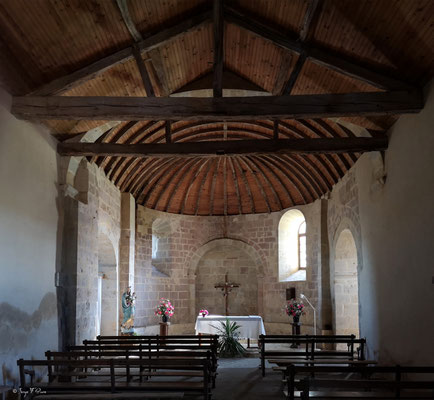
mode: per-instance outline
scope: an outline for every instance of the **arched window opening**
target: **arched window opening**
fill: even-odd
[[[299,269],[306,269],[306,223],[304,220],[300,225],[298,232],[298,263]]]
[[[280,282],[293,281],[302,281],[306,280],[307,256],[307,229],[305,217],[301,211],[294,209],[286,212],[282,217],[279,223],[278,233],[279,255],[278,265],[279,269],[278,274]]]

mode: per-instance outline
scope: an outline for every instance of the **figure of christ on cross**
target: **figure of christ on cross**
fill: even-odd
[[[228,282],[228,274],[226,271],[225,277],[225,281],[222,285],[222,283],[215,285],[215,289],[216,288],[222,289],[225,302],[225,315],[228,316],[228,296],[232,289],[237,288],[241,285],[234,283],[232,283]]]

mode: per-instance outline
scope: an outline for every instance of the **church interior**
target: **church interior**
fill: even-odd
[[[260,334],[282,336],[328,337],[336,352],[341,338],[353,335],[364,342],[364,358],[377,366],[431,367],[428,387],[434,394],[434,89],[434,0],[0,0],[0,338],[1,390],[5,398],[18,399],[25,374],[36,377],[17,366],[17,360],[46,360],[46,351],[63,352],[99,337],[156,337],[163,335],[184,338],[198,333],[197,325],[216,315],[260,319]],[[221,358],[215,388],[206,387],[205,399],[286,398],[281,387],[281,374],[266,363],[266,376],[261,378],[259,337],[257,333],[241,342],[250,356],[233,365]],[[253,376],[268,392],[236,394],[236,378],[253,385]],[[161,300],[169,299],[174,310],[167,325],[155,310]],[[153,396],[137,392],[120,398],[181,398],[183,389],[168,395],[161,390]],[[294,299],[305,306],[299,323],[287,313],[286,305]],[[80,398],[41,393],[33,394],[38,398]],[[144,388],[165,376],[139,380]],[[204,308],[210,316],[198,314]]]

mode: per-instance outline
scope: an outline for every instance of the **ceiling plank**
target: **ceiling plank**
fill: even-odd
[[[143,157],[148,156],[161,157],[183,156],[245,154],[255,154],[278,153],[282,154],[295,153],[321,153],[325,154],[336,153],[380,151],[388,149],[388,139],[386,135],[379,137],[329,138],[293,139],[265,140],[241,140],[219,141],[188,142],[140,144],[96,143],[86,143],[82,142],[72,143],[58,143],[57,149],[59,154],[63,156],[100,156]]]
[[[45,96],[62,93],[75,87],[99,75],[110,68],[133,57],[132,47],[128,47],[96,61],[82,68],[67,75],[58,78],[42,86],[31,93],[32,95]],[[191,16],[183,21],[149,36],[137,43],[141,52],[149,51],[177,37],[197,28],[204,23],[211,19],[211,11],[206,11]]]
[[[224,44],[224,29],[223,0],[214,0],[213,7],[214,40],[214,60],[213,69],[214,73],[213,84],[213,97],[222,97],[223,77]]]
[[[246,157],[240,156],[242,157],[239,157],[240,166],[242,161],[246,168],[253,178],[265,202],[267,209],[268,214],[269,213],[273,211],[272,210],[268,197],[265,192],[265,190],[257,175],[253,170],[247,161]]]
[[[208,176],[211,170],[211,167],[215,164],[215,160],[210,160],[201,180],[198,190],[198,191],[195,208],[194,215],[198,215],[198,212],[202,195],[202,193],[206,191],[205,189],[205,185],[208,179]]]
[[[233,180],[236,192],[236,196],[238,201],[238,214],[242,214],[242,207],[240,193],[239,185],[235,170],[233,162],[231,157],[228,158],[231,169],[232,175]]]
[[[161,98],[127,97],[85,97],[63,96],[43,97],[33,96],[13,97],[11,111],[18,119],[39,120],[136,120],[167,119],[167,117],[177,119],[202,121],[219,119],[225,121],[273,119],[309,118],[397,114],[419,112],[423,107],[423,96],[420,90],[412,91],[373,92],[359,93],[305,95],[287,96],[269,96],[266,101],[260,97],[204,98]]]
[[[251,205],[250,213],[256,213],[257,211],[255,201],[252,194],[250,187],[243,169],[240,163],[239,158],[235,156],[236,157],[232,157],[232,159],[234,167],[238,169],[240,175],[248,195],[248,197],[250,201],[250,207]]]
[[[286,35],[277,29],[264,23],[259,19],[247,14],[244,11],[225,6],[225,19],[229,22],[233,23],[255,34],[272,42],[281,47],[299,54],[304,52],[309,60],[316,63],[343,74],[357,79],[381,89],[399,89],[412,87],[408,83],[385,74],[363,66],[354,61],[345,58],[341,55],[333,54],[330,49],[303,43],[293,36]]]

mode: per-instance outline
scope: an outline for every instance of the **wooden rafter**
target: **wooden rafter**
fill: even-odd
[[[140,157],[147,156],[162,157],[208,155],[283,153],[337,153],[379,151],[387,149],[388,141],[387,136],[370,138],[366,137],[341,138],[282,139],[276,140],[241,140],[219,141],[186,142],[147,144],[87,143],[58,143],[58,154],[65,156],[118,156],[127,157],[131,156]]]
[[[343,74],[360,80],[366,83],[382,89],[400,89],[405,88],[409,89],[411,86],[405,82],[394,78],[385,74],[363,66],[352,60],[347,59],[341,55],[334,54],[328,49],[318,46],[310,45],[300,42],[295,36],[291,37],[282,33],[282,32],[275,28],[265,24],[257,18],[253,17],[242,10],[236,9],[232,7],[225,6],[225,19],[229,22],[236,24],[241,27],[248,30],[256,35],[271,41],[281,47],[299,54],[304,52],[309,60],[316,63]]]
[[[130,14],[128,4],[128,0],[116,0],[116,2],[121,13],[124,22],[128,30],[135,41],[136,42],[143,40],[143,38],[141,34],[137,29],[137,28],[132,19]]]
[[[45,96],[62,93],[75,87],[97,76],[112,67],[133,57],[133,50],[130,46],[100,59],[72,73],[55,79],[32,92],[32,95]],[[211,19],[211,11],[206,11],[198,14],[194,14],[190,17],[177,24],[171,26],[147,37],[139,42],[137,44],[141,52],[149,51],[177,37],[197,28],[204,23]]]
[[[204,190],[203,189],[209,174],[213,165],[214,163],[215,165],[215,160],[210,160],[202,178],[201,181],[198,191],[198,195],[197,196],[195,209],[194,211],[194,215],[198,215],[198,213],[201,197]]]
[[[204,160],[197,170],[196,171],[190,180],[187,185],[187,190],[183,198],[182,204],[180,212],[182,214],[184,214],[185,208],[187,204],[187,201],[195,181],[198,177],[203,168],[209,163],[211,162],[211,158],[207,158],[209,159]],[[199,189],[200,191],[200,186]]]
[[[135,45],[137,44],[133,45],[133,53],[142,81],[147,97],[155,97],[155,92],[149,75],[147,70],[141,53],[137,45]]]
[[[269,96],[265,102],[262,97],[222,98],[154,98],[132,97],[84,97],[62,96],[44,97],[34,96],[14,97],[12,101],[12,112],[17,118],[33,120],[129,120],[149,120],[154,119],[163,120],[169,117],[182,120],[212,120],[219,119],[225,121],[268,119],[312,118],[363,115],[377,115],[411,113],[418,112],[423,108],[423,96],[420,90],[412,91],[351,93],[347,94],[329,94],[286,96]]]
[[[172,142],[172,133],[171,126],[172,128],[171,121],[167,120],[166,120],[165,123],[165,140],[167,144]]]
[[[186,178],[190,169],[199,168],[202,161],[201,159],[192,159],[189,164],[188,164],[178,171],[175,177],[180,176],[177,182],[176,182],[171,189],[169,183],[172,182],[174,178],[166,185],[166,192],[168,192],[166,203],[167,204],[163,207],[165,212],[168,212],[173,202],[175,196],[174,195],[177,191],[182,183]],[[182,174],[181,172],[185,170]]]
[[[214,0],[213,5],[213,14],[214,36],[214,61],[213,68],[214,72],[213,83],[213,97],[222,97],[223,79],[223,72],[224,50],[224,29],[223,0]]]
[[[283,209],[282,201],[281,200],[269,178],[267,175],[266,171],[263,164],[257,162],[257,160],[252,156],[246,156],[248,157],[244,157],[244,159],[249,161],[256,169],[259,172],[263,179],[266,183],[268,187],[272,192],[280,209]],[[268,173],[269,173],[280,183],[279,179],[275,173],[272,169],[268,169]]]
[[[281,166],[277,163],[277,167],[276,171],[273,170],[274,164],[274,160],[271,160],[269,155],[265,156],[258,156],[258,160],[259,160],[267,166],[270,171],[283,189],[286,195],[290,201],[290,205],[295,205],[296,203],[291,192],[288,187],[280,177],[279,173],[285,176],[285,177],[289,182],[293,182],[290,176],[286,170],[281,168]]]
[[[221,162],[221,158],[220,158],[216,160],[216,167],[214,170],[211,182],[210,201],[209,208],[210,212],[210,216],[214,214],[214,204],[215,204],[214,200],[216,184],[217,177],[220,167]]]
[[[251,211],[252,213],[256,213],[256,207],[254,199],[249,185],[247,179],[241,166],[239,160],[237,156],[236,156],[232,158],[232,160],[234,165],[238,170],[240,174],[241,178],[246,189],[251,206]]]
[[[299,38],[299,41],[305,42],[309,35],[310,29],[313,22],[318,16],[320,9],[321,0],[310,0],[308,8],[305,15]],[[281,93],[283,95],[290,95],[307,59],[307,55],[305,51],[301,51],[298,58],[295,66],[288,80],[285,84]]]
[[[300,186],[307,192],[310,197],[310,201],[312,201],[316,198],[321,196],[322,192],[316,192],[317,188],[313,183],[309,174],[304,170],[296,167],[292,161],[290,157],[280,157],[279,162],[285,166],[302,185]]]
[[[236,192],[236,194],[238,202],[238,208],[239,212],[237,213],[241,214],[242,212],[242,206],[239,187],[238,181],[235,170],[233,162],[231,157],[229,157],[229,162],[231,169],[233,179]]]
[[[268,212],[271,212],[272,210],[268,197],[265,192],[265,190],[262,184],[258,178],[256,174],[252,169],[248,162],[247,163],[246,157],[240,156],[239,158],[239,162],[244,164],[248,172],[250,173],[254,180],[264,200],[267,207]]]

